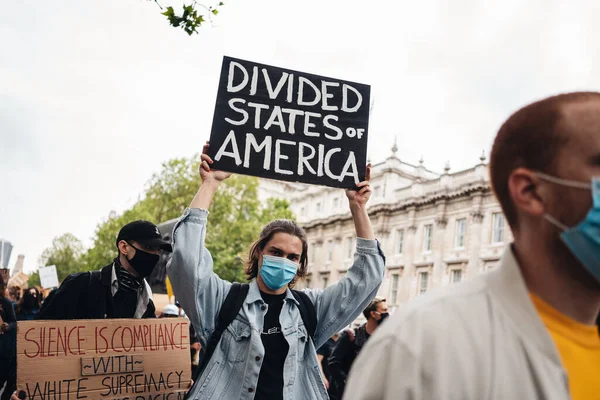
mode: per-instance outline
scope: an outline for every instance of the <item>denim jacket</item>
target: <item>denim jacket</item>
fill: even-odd
[[[304,290],[314,304],[317,316],[317,323],[314,341],[309,338],[298,309],[296,300],[288,288],[280,317],[282,333],[290,346],[284,365],[284,400],[328,399],[319,369],[316,350],[335,333],[352,322],[375,296],[383,278],[385,259],[377,241],[358,238],[355,259],[352,266],[341,280],[323,290],[309,289]],[[213,263],[211,255],[205,246],[206,228],[208,212],[200,209],[187,209],[173,229],[173,254],[167,271],[175,293],[195,328],[202,346],[206,346],[209,337],[214,332],[219,311],[232,283],[220,279],[213,271]],[[257,283],[252,281],[247,297],[237,317],[224,333],[209,363],[193,389],[190,398],[197,399],[250,400],[254,398],[264,353],[261,337],[267,306],[262,299]]]

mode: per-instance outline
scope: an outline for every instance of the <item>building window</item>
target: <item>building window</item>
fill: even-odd
[[[306,279],[306,288],[310,288],[311,286],[311,279],[312,278],[308,277]]]
[[[464,248],[465,246],[466,219],[464,218],[456,220],[455,239],[455,247],[458,248]]]
[[[503,213],[493,213],[493,226],[492,239],[492,243],[504,243],[505,219]]]
[[[317,202],[316,205],[316,212],[319,213],[321,212],[321,202]]]
[[[301,207],[301,208],[300,212],[301,216],[306,216],[306,211],[305,207]]]
[[[352,257],[354,245],[354,241],[352,237],[348,237],[346,240],[346,259],[351,259]]]
[[[314,242],[311,246],[311,248],[309,256],[309,261],[311,264],[315,262],[315,255],[317,250],[317,246]]]
[[[373,191],[373,197],[381,197],[381,186],[374,186]]]
[[[422,294],[426,292],[428,288],[428,272],[420,272],[419,275],[419,283],[418,281],[419,294]]]
[[[335,210],[339,207],[339,198],[337,197],[333,199],[332,205],[332,209]]]
[[[461,281],[462,279],[462,269],[454,269],[452,270],[451,271],[451,277],[450,282],[453,283],[457,283]]]
[[[392,274],[391,277],[392,277],[391,281],[390,294],[390,304],[394,305],[397,304],[398,285],[399,283],[399,274]]]
[[[431,251],[432,241],[432,234],[433,228],[432,224],[429,224],[424,226],[423,247],[423,251],[428,252],[426,251]]]
[[[402,254],[403,246],[404,230],[400,229],[396,231],[396,254]]]
[[[327,261],[330,262],[333,260],[334,244],[333,240],[329,240],[328,243],[328,252]]]
[[[327,288],[328,282],[328,277],[323,277],[323,288]]]

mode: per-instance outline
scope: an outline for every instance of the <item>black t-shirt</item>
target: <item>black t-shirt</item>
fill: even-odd
[[[264,319],[263,331],[261,335],[262,342],[265,349],[265,355],[260,372],[256,391],[255,400],[283,400],[283,372],[285,360],[289,349],[289,345],[282,333],[279,319],[286,294],[276,295],[268,294],[261,292],[261,296],[268,306],[268,310]]]

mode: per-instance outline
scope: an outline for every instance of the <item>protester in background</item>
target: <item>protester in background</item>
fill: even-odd
[[[160,318],[175,318],[179,317],[179,312],[178,308],[174,305],[173,304],[169,304],[164,307]]]
[[[427,400],[432,399],[490,400],[523,399],[583,400],[598,399],[600,395],[600,339],[595,324],[600,311],[600,93],[571,93],[551,97],[526,106],[511,116],[500,128],[492,148],[490,170],[492,186],[514,235],[514,242],[507,248],[498,268],[460,285],[440,289],[400,308],[367,345],[352,370],[345,399]]]
[[[225,330],[212,356],[208,357],[212,348],[206,349],[205,366],[199,380],[189,393],[191,399],[235,399],[246,398],[260,400],[328,398],[319,369],[316,350],[341,328],[347,325],[356,317],[378,290],[383,277],[384,257],[374,236],[366,208],[371,192],[369,181],[370,165],[367,169],[367,181],[346,192],[357,233],[357,254],[353,265],[340,281],[322,290],[290,291],[295,282],[306,275],[308,247],[305,234],[295,222],[286,220],[273,221],[262,231],[259,240],[252,246],[245,272],[252,281],[243,296],[238,313]],[[168,273],[176,295],[193,323],[204,348],[215,330],[224,309],[223,305],[231,289],[240,287],[219,278],[213,271],[213,261],[210,253],[204,244],[211,202],[221,182],[232,174],[211,169],[212,160],[206,155],[209,146],[205,146],[200,169],[202,183],[190,206],[175,226],[173,236],[174,250]],[[314,337],[306,327],[314,321]]]
[[[19,286],[12,286],[7,289],[8,291],[8,297],[12,303],[13,304],[13,308],[16,310],[19,300],[20,302],[22,290]]]
[[[35,318],[39,311],[41,306],[41,298],[39,290],[35,286],[26,290],[25,291],[17,306],[16,313],[17,320],[31,320]]]
[[[317,349],[317,356],[319,363],[319,368],[320,368],[324,383],[329,395],[330,393],[330,389],[329,378],[330,378],[328,362],[332,351],[339,336],[339,333],[335,333],[332,337],[327,340],[322,346]]]
[[[162,239],[157,227],[149,221],[137,220],[122,227],[116,239],[117,256],[112,263],[97,271],[79,273],[68,276],[62,283],[59,288],[48,300],[37,316],[37,320],[62,320],[116,318],[155,318],[155,308],[152,298],[152,292],[145,278],[149,276],[159,260],[159,250],[171,251],[171,245]],[[10,399],[19,399],[16,391]]]
[[[389,315],[385,298],[377,296],[373,299],[363,311],[366,321],[364,324],[353,330],[342,333],[331,353],[329,360],[330,386],[330,398],[333,400],[342,399],[348,375],[353,364],[356,358],[369,338]]]
[[[155,312],[151,289],[145,279],[153,270],[159,259],[159,250],[171,251],[171,245],[162,239],[157,227],[150,222],[139,220],[123,226],[116,239],[117,256],[112,263],[97,271],[80,273],[68,276],[45,305],[36,319],[87,319],[110,318],[155,318]]]
[[[10,398],[10,394],[15,390],[16,378],[16,318],[14,308],[10,299],[5,296],[6,291],[6,284],[0,276],[0,392],[6,384],[0,400],[6,400]]]
[[[179,316],[182,317],[186,317],[185,310],[184,312],[183,308],[179,302],[179,301],[176,300],[175,303],[179,311]]]

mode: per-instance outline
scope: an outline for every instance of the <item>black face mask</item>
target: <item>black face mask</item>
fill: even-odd
[[[377,324],[380,325],[386,319],[389,317],[389,313],[385,312],[387,313],[380,313],[380,318],[381,319],[377,320]]]
[[[156,266],[159,260],[160,256],[155,254],[149,253],[138,248],[130,244],[136,251],[134,257],[127,260],[140,277],[147,278],[152,272]]]

